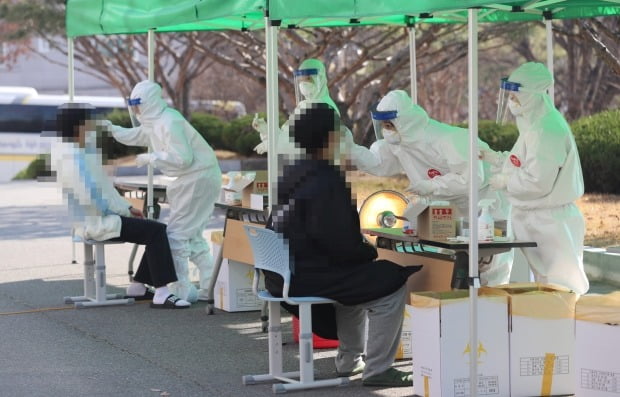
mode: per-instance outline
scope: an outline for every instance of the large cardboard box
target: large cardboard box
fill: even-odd
[[[575,338],[575,307],[576,297],[574,293],[549,286],[533,283],[503,285],[500,289],[509,293],[510,301],[510,361],[511,397],[570,395],[575,394],[575,366],[574,360]]]
[[[245,222],[229,218],[226,220],[223,250],[223,258],[252,265],[254,264],[254,259],[250,243],[243,227],[244,224],[249,224],[260,227],[264,227],[266,225],[263,225]]]
[[[230,312],[234,312],[260,310],[263,304],[261,300],[255,295],[252,289],[252,285],[254,274],[254,267],[250,265],[232,260],[223,259],[219,274],[215,286],[214,295],[215,307]],[[264,283],[262,277],[258,288],[264,289]]]
[[[469,321],[469,292],[465,290],[442,292],[411,293],[411,330],[414,392],[418,396],[449,397],[462,397],[469,396],[470,382],[470,350],[476,348],[478,375],[478,396],[509,396],[510,391],[509,370],[508,297],[501,291],[484,288],[479,290],[478,305],[478,337],[477,346],[470,346],[468,327]]]
[[[575,376],[575,395],[593,397],[620,397],[620,291],[605,295],[582,296],[577,302],[576,307]]]
[[[417,219],[417,228],[418,236],[423,239],[436,240],[445,240],[449,237],[454,237],[456,233],[456,225],[455,210],[453,206],[448,205],[444,206],[436,205],[431,205],[420,214]]]

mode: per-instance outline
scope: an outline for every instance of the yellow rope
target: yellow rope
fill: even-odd
[[[53,307],[51,308],[43,308],[31,310],[22,311],[14,312],[4,312],[0,313],[0,315],[9,315],[24,314],[41,312],[59,310],[63,310],[74,309],[74,307]]]
[[[23,314],[36,313],[49,311],[66,310],[73,309],[76,307],[70,306],[67,306],[63,307],[58,307],[42,308],[30,310],[11,312],[0,312],[0,316],[5,315],[14,315]],[[148,303],[151,301],[146,300],[144,301],[136,301],[133,303],[137,304]]]

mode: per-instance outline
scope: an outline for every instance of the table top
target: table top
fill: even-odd
[[[261,210],[248,207],[243,207],[240,205],[232,205],[219,202],[214,203],[215,207],[216,207],[224,209],[228,211],[234,211],[242,213],[246,213],[265,214],[265,210]]]
[[[114,179],[114,184],[118,189],[127,190],[141,190],[146,191],[148,187],[148,178],[145,176],[129,176],[127,177],[118,177]],[[161,190],[165,191],[167,186],[176,178],[170,177],[163,175],[153,175],[153,190]]]
[[[393,240],[414,243],[424,244],[437,247],[455,250],[463,250],[469,248],[469,242],[442,240],[436,240],[422,239],[416,236],[403,233],[400,229],[388,228],[369,228],[361,230],[364,234],[368,234],[372,236],[381,237]],[[529,247],[535,247],[538,245],[534,242],[512,240],[514,241],[504,241],[482,242],[478,243],[479,248],[506,248]]]

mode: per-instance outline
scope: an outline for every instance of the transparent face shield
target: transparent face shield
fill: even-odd
[[[498,103],[496,119],[496,124],[503,125],[506,121],[509,111],[509,104],[511,101],[518,104],[518,100],[515,93],[518,93],[521,87],[521,83],[510,82],[507,77],[501,79],[500,89],[498,96]]]
[[[137,114],[139,114],[139,109],[138,107],[141,103],[141,98],[137,98],[133,99],[129,98],[127,100],[127,105],[128,111],[131,121],[133,127],[137,127],[140,126],[140,122],[138,121]]]
[[[296,103],[298,104],[305,99],[315,99],[319,91],[319,86],[318,69],[312,68],[310,69],[303,69],[295,70],[294,75],[294,82],[296,99]]]
[[[386,135],[390,135],[397,134],[397,131],[394,122],[398,114],[396,110],[382,111],[374,110],[370,112],[376,137],[377,140],[386,139]]]

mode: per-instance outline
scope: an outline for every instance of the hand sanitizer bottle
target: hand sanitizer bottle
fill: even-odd
[[[481,213],[478,219],[478,240],[481,242],[488,242],[494,240],[494,220],[490,213],[490,207],[493,203],[494,200],[490,199],[484,199],[480,200],[479,207],[481,207]]]

